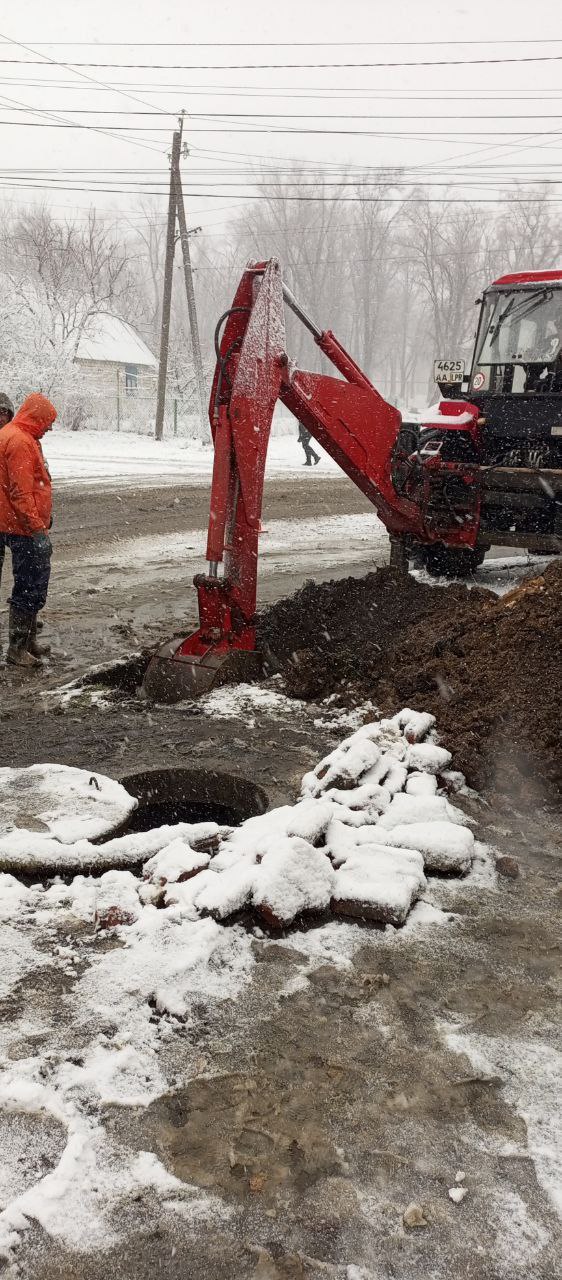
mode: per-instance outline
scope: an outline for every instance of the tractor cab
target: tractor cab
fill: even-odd
[[[484,292],[471,369],[463,395],[479,408],[483,420],[482,440],[482,462],[524,466],[560,467],[562,461],[562,272],[551,271],[515,274],[498,279]]]
[[[562,270],[512,274],[495,280],[483,293],[472,364],[466,377],[462,360],[436,360],[433,373],[441,394],[441,401],[426,411],[418,428],[404,423],[393,453],[392,474],[396,492],[412,497],[423,509],[427,530],[439,530],[444,546],[422,548],[423,561],[436,572],[454,571],[460,554],[450,549],[444,530],[446,517],[462,523],[474,517],[478,505],[479,533],[472,557],[477,565],[479,551],[494,543],[548,552],[558,552],[562,543]]]
[[[518,284],[498,282],[486,290],[483,298],[468,391],[480,396],[526,396],[562,395],[562,275],[559,280],[547,282],[527,277]]]

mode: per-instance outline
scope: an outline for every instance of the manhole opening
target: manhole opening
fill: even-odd
[[[151,770],[127,776],[121,779],[128,792],[138,799],[138,805],[120,834],[148,831],[156,827],[184,822],[192,823],[213,821],[221,825],[235,826],[252,816],[264,813],[270,803],[265,791],[246,779],[220,772],[176,768],[163,770]]]

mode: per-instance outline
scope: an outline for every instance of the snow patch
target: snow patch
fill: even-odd
[[[251,728],[255,723],[255,716],[262,712],[275,716],[302,716],[303,711],[302,704],[270,687],[242,683],[237,685],[225,685],[207,694],[199,700],[199,705],[205,714],[216,719],[243,719]]]
[[[503,1090],[506,1101],[513,1106],[527,1126],[527,1147],[520,1153],[530,1155],[534,1162],[538,1180],[550,1197],[558,1213],[562,1216],[562,1113],[559,1105],[562,1094],[562,1054],[541,1040],[525,1041],[501,1036],[490,1037],[444,1023],[439,1026],[446,1043],[454,1052],[468,1056],[474,1070],[486,1076],[497,1075],[503,1080]]]

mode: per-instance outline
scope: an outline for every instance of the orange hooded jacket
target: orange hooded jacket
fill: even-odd
[[[0,431],[0,532],[31,536],[36,532],[48,529],[52,511],[51,481],[39,440],[50,429],[57,416],[55,408],[47,398],[39,393],[32,393],[24,402],[12,421]]]

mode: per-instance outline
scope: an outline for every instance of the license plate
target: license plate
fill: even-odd
[[[434,379],[437,384],[445,384],[449,385],[458,384],[462,382],[464,376],[465,364],[465,360],[434,360]]]
[[[556,437],[562,437],[562,425],[558,425],[551,428],[551,436]]]

